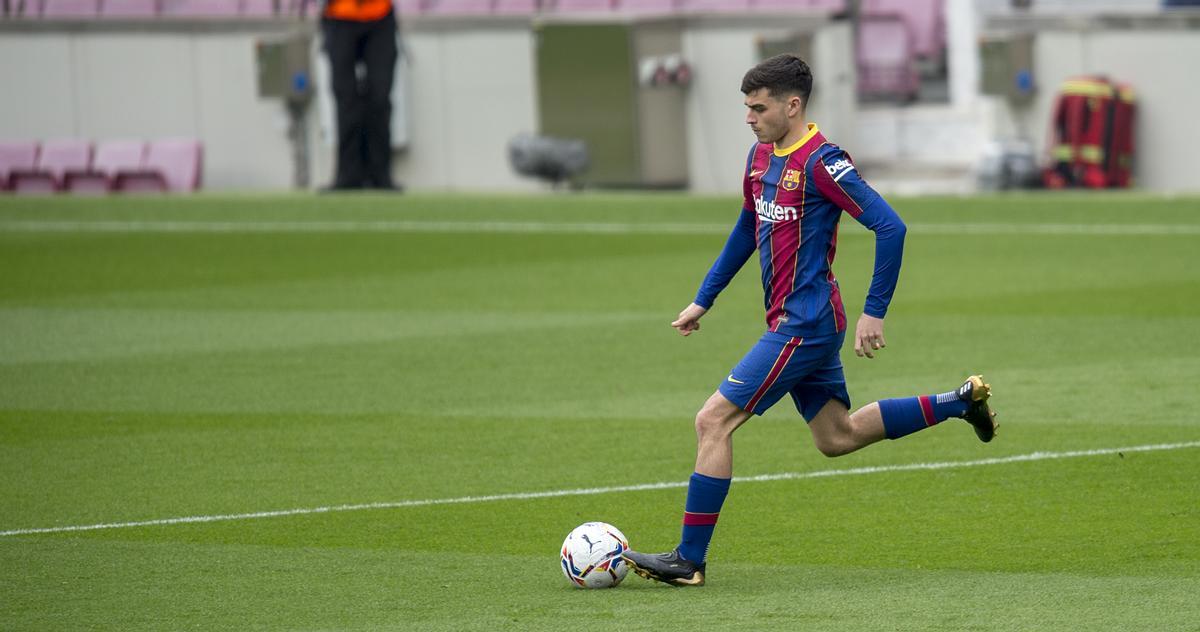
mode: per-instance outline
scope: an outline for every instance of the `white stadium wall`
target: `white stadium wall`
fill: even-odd
[[[413,188],[455,191],[516,191],[541,189],[536,181],[515,174],[507,162],[507,143],[515,134],[537,132],[538,121],[532,32],[525,20],[505,26],[453,28],[451,24],[435,27],[407,29],[404,41],[408,51],[411,146],[397,156],[395,168],[398,179]]]

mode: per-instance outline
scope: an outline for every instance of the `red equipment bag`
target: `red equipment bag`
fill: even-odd
[[[1132,179],[1134,144],[1134,118],[1136,102],[1133,90],[1126,84],[1115,83],[1104,77],[1079,77],[1064,82],[1054,105],[1049,141],[1050,166],[1043,173],[1044,184],[1049,188],[1080,186],[1091,188],[1129,187]]]

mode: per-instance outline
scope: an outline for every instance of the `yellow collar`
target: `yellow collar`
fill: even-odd
[[[803,137],[791,146],[782,149],[776,146],[774,150],[774,155],[781,157],[789,155],[802,146],[818,133],[818,126],[814,123],[807,123],[808,132]]]

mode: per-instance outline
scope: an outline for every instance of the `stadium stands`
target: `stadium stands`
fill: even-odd
[[[18,193],[51,193],[62,190],[64,185],[64,174],[69,170],[86,170],[91,162],[92,145],[88,141],[73,139],[49,140],[42,144],[35,166],[31,168],[12,169],[9,175],[9,188]]]
[[[118,169],[114,182],[114,188],[119,191],[128,192],[188,192],[197,190],[200,185],[202,148],[198,141],[191,139],[163,139],[150,142],[143,161],[137,168]]]
[[[917,56],[927,59],[933,59],[941,55],[946,45],[944,22],[944,9],[943,0],[863,0],[862,11],[864,17],[890,16],[894,15],[902,17],[912,34],[912,49]]]
[[[88,194],[100,194],[116,191],[190,192],[199,189],[202,177],[202,144],[195,139],[161,139],[147,143],[136,140],[117,140],[98,143],[93,157],[93,144],[85,140],[49,140],[39,148],[37,141],[0,142],[0,190],[15,191],[19,193],[47,193],[59,191]]]
[[[29,170],[35,167],[38,151],[38,144],[33,141],[0,141],[0,190],[8,190],[10,173],[15,170]]]
[[[912,33],[905,19],[898,15],[863,16],[860,22],[857,42],[858,84],[859,94],[865,96],[890,96],[905,100],[915,99],[919,90],[920,83],[915,64]]]
[[[95,194],[108,192],[114,189],[114,181],[118,171],[126,169],[140,169],[145,152],[145,143],[141,141],[118,140],[102,142],[97,146],[91,166],[87,168],[67,170],[64,175],[64,189],[73,193]]]

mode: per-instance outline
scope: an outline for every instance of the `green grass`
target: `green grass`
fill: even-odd
[[[687,302],[724,240],[737,200],[662,194],[525,197],[317,196],[0,200],[0,530],[684,480],[692,469],[694,411],[761,332],[761,291],[753,268],[734,281],[696,336],[682,340],[666,325]],[[1200,448],[975,467],[735,484],[711,549],[708,587],[679,591],[630,577],[614,591],[578,591],[562,579],[555,554],[565,533],[585,519],[613,522],[644,550],[674,545],[684,492],[674,489],[0,537],[0,630],[90,629],[528,630],[607,626],[619,629],[1200,630]],[[948,389],[970,372],[983,371],[994,385],[1002,426],[996,442],[984,446],[959,422],[833,460],[822,458],[787,400],[737,433],[737,475],[748,475],[957,460],[1200,440],[1194,336],[1200,325],[1200,199],[1116,194],[895,199],[910,228],[902,280],[887,321],[888,349],[874,362],[843,354],[854,402]],[[262,223],[312,221],[614,223],[651,228],[627,233],[337,230],[306,232],[265,230]],[[845,219],[836,267],[853,323],[869,280],[873,248],[869,233]],[[93,222],[254,223],[256,230],[102,232],[75,225]],[[1036,224],[1154,225],[1166,234],[1047,234],[1020,230]],[[971,223],[1017,227],[989,235],[958,230]],[[697,228],[694,234],[657,230],[670,223]]]

